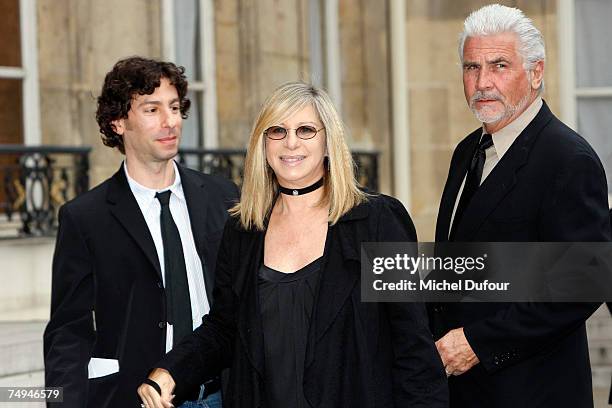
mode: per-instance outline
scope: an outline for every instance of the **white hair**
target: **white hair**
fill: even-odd
[[[519,47],[518,52],[522,56],[524,69],[528,71],[532,70],[535,65],[538,61],[545,61],[545,45],[543,37],[541,33],[534,25],[532,20],[525,16],[521,9],[504,6],[499,4],[492,4],[483,7],[473,12],[465,19],[463,31],[460,36],[459,43],[459,55],[462,64],[465,40],[469,37],[479,37],[507,33],[515,33],[519,42]],[[538,93],[542,93],[544,88],[544,81],[542,80]]]

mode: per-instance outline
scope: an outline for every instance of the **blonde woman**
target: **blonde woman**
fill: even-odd
[[[351,155],[344,138],[344,127],[328,96],[321,90],[303,83],[288,83],[277,89],[265,102],[252,130],[247,153],[241,200],[231,211],[232,216],[226,225],[217,262],[213,308],[200,327],[160,362],[138,391],[147,407],[168,407],[174,393],[179,401],[181,392],[193,384],[200,384],[221,368],[230,367],[230,374],[223,400],[224,407],[445,407],[448,401],[446,378],[427,324],[423,305],[412,303],[361,303],[360,298],[360,243],[367,241],[417,241],[414,226],[404,207],[395,199],[382,195],[366,195],[356,183]]]

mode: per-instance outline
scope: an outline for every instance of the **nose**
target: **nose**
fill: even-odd
[[[295,150],[298,146],[299,148],[300,140],[297,136],[296,130],[292,129],[288,129],[286,137],[284,139],[283,138],[285,146],[290,150]]]
[[[484,67],[483,67],[478,71],[478,75],[477,79],[476,84],[478,90],[484,90],[491,89],[492,87],[491,77],[489,72],[486,66]]]
[[[162,123],[163,127],[174,128],[178,122],[178,121],[182,119],[180,115],[180,113],[175,112],[171,109],[165,109],[163,115],[163,121]]]

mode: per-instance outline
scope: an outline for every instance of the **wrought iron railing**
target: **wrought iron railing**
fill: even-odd
[[[90,147],[29,146],[13,145],[0,145],[0,238],[51,236],[57,231],[57,211],[61,205],[89,188],[89,159]],[[226,177],[241,185],[244,168],[245,149],[216,149],[212,150],[183,148],[179,152],[178,159],[180,163],[207,173]],[[378,152],[364,151],[353,151],[353,157],[357,166],[358,182],[373,191],[378,191]]]
[[[232,180],[235,184],[240,185],[242,180],[244,165],[244,161],[246,153],[244,149],[210,149],[188,148],[180,148],[178,158],[179,163],[200,171],[204,173],[222,176]]]
[[[213,149],[209,150],[184,148],[179,150],[179,162],[193,168],[209,174],[221,175],[232,180],[240,186],[243,174],[245,153],[245,149]],[[360,184],[375,192],[379,191],[378,159],[379,153],[375,151],[353,150],[352,152],[353,158],[357,166],[357,177]]]
[[[66,201],[89,189],[89,157],[90,147],[31,146],[13,145],[0,145],[0,238],[13,237],[49,236],[55,233],[57,209]]]

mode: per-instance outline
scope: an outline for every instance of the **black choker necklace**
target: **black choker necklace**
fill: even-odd
[[[296,196],[306,194],[311,192],[319,188],[323,185],[324,178],[323,177],[313,184],[304,188],[296,189],[292,189],[284,187],[283,187],[279,185],[279,189],[281,193],[288,195]]]

